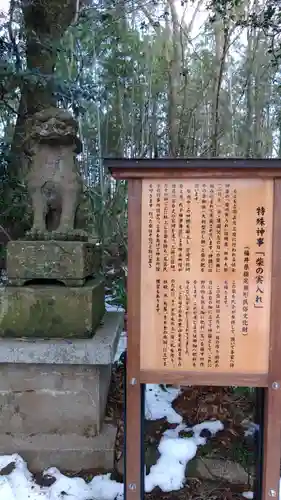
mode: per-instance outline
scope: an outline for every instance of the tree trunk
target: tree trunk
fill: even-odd
[[[252,135],[253,113],[253,81],[252,83],[253,75],[253,45],[254,33],[251,27],[247,31],[247,51],[246,74],[246,109],[245,132],[245,136],[246,142],[245,146],[246,152],[246,157],[252,157]]]
[[[171,156],[178,156],[179,136],[179,95],[180,73],[181,64],[180,43],[180,39],[178,29],[179,24],[176,9],[174,4],[174,0],[168,0],[171,13],[171,28],[166,29],[170,31],[172,48],[172,55],[169,63],[169,97],[168,111],[169,121],[168,119],[169,127],[169,152]]]
[[[24,80],[21,87],[21,97],[18,111],[18,115],[14,131],[9,166],[9,172],[13,178],[19,179],[24,168],[25,158],[23,144],[25,136],[25,125],[27,118],[31,117],[36,111],[56,105],[56,98],[54,90],[54,76],[58,45],[64,33],[74,19],[79,7],[79,0],[22,0],[21,4],[23,15],[25,29],[26,45],[26,59],[27,69],[32,77]]]
[[[219,114],[220,100],[221,88],[222,84],[227,52],[228,46],[229,28],[218,16],[214,24],[215,46],[214,73],[213,95],[212,100],[211,134],[210,155],[211,157],[215,157],[219,156],[219,136],[220,132],[219,127],[220,118]]]

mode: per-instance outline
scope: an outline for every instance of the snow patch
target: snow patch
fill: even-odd
[[[125,331],[123,331],[120,336],[116,352],[114,360],[114,362],[118,362],[123,352],[126,350],[127,346],[127,335]]]
[[[64,475],[54,466],[44,471],[43,475],[54,478],[55,482],[50,486],[41,487],[34,482],[32,474],[28,471],[26,462],[18,455],[0,456],[0,470],[13,463],[14,469],[6,475],[0,476],[0,498],[4,500],[62,500],[67,496],[67,500],[123,500],[124,485],[110,479],[110,474],[96,476],[88,484],[80,477],[68,477]],[[195,437],[183,438],[177,437],[179,432],[186,427],[182,424],[176,427],[177,431],[173,436],[165,432],[159,444],[158,449],[160,456],[156,464],[152,466],[149,473],[145,477],[145,492],[151,492],[157,485],[164,493],[181,489],[185,483],[186,468],[189,461],[195,457],[200,440],[199,430],[207,429],[213,434],[222,429],[223,423],[216,421],[210,421],[191,428]],[[167,399],[170,401],[175,392],[167,392]]]
[[[259,432],[260,428],[261,427],[257,424],[249,420],[244,420],[243,422],[242,420],[242,425],[244,428],[244,436],[247,437],[249,436],[252,437],[257,433]]]
[[[41,488],[33,482],[32,474],[28,471],[26,463],[18,454],[13,454],[9,456],[5,455],[0,457],[0,468],[2,469],[10,465],[14,465],[14,469],[10,473],[5,476],[1,476],[0,487],[0,498],[4,500],[42,500],[47,498]],[[51,497],[50,500],[53,500]]]
[[[115,481],[110,479],[110,474],[95,476],[91,482],[92,489],[94,493],[95,498],[105,500],[110,500],[114,499],[118,500],[123,499],[124,486],[123,483],[119,483]]]
[[[124,308],[122,306],[115,304],[114,304],[111,302],[115,299],[112,296],[108,295],[106,295],[105,298],[105,303],[106,311],[111,312],[121,311],[124,312]]]
[[[201,438],[200,433],[204,430],[208,430],[213,437],[217,432],[224,430],[224,426],[221,421],[217,420],[210,420],[193,426],[192,430],[194,434],[194,438],[196,443],[200,445],[206,444],[206,438]]]
[[[250,491],[242,493],[242,496],[247,499],[252,500],[254,497],[254,493]]]
[[[115,356],[114,361],[114,362],[118,362],[122,353],[126,350],[127,346],[127,335],[126,331],[123,331],[120,336]],[[120,306],[110,303],[113,299],[113,297],[109,295],[105,295],[105,307],[107,312],[124,312],[124,308]]]
[[[182,418],[172,407],[172,402],[178,397],[181,392],[181,389],[171,387],[167,387],[164,391],[159,385],[153,384],[146,384],[145,405],[145,418],[148,420],[157,420],[165,417],[169,423],[182,423]]]
[[[81,478],[64,476],[57,468],[53,467],[46,470],[43,475],[47,475],[56,479],[52,485],[47,487],[41,487],[34,482],[32,474],[28,471],[26,463],[18,454],[0,457],[0,468],[2,469],[12,463],[16,464],[14,470],[5,476],[0,476],[0,496],[1,500],[62,500],[67,497],[68,500],[121,500],[123,497],[123,484],[119,483],[110,479],[110,474],[103,475],[94,477],[88,484]]]
[[[161,439],[158,449],[161,455],[156,464],[151,467],[150,472],[145,478],[145,492],[151,492],[157,485],[164,492],[168,492],[178,490],[184,486],[186,465],[196,455],[197,447],[193,438],[176,438],[174,439],[165,437]]]

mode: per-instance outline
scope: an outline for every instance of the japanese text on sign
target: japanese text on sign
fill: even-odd
[[[271,180],[245,180],[164,180],[157,181],[143,180],[142,209],[141,306],[141,367],[146,369],[227,371],[266,372],[268,360],[269,324],[273,196],[273,185]]]

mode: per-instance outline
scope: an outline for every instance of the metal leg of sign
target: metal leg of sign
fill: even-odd
[[[256,416],[255,420],[259,428],[255,435],[256,466],[256,475],[254,489],[254,496],[255,500],[262,500],[262,482],[263,460],[263,445],[264,423],[264,395],[265,391],[264,388],[257,388],[255,391],[255,402],[256,406],[255,411]]]
[[[265,422],[264,427],[263,450],[263,464],[262,487],[262,500],[273,500],[271,499],[281,500],[279,496],[280,465],[281,457],[281,389],[279,383],[273,382],[272,386],[265,390],[265,405],[264,418]]]

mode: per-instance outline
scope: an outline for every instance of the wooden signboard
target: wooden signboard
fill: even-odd
[[[127,400],[126,445],[126,496],[127,500],[142,499],[141,432],[141,383],[169,383],[185,385],[229,385],[262,387],[266,389],[262,490],[261,499],[279,498],[280,457],[281,453],[281,178],[281,160],[184,159],[138,160],[111,159],[104,161],[116,179],[128,179],[129,221],[128,311]]]
[[[215,181],[209,179],[191,180],[186,179],[169,182],[162,180],[155,181],[145,179],[142,184],[141,281],[141,370],[155,370],[230,373],[268,373],[268,361],[270,318],[273,194],[273,181],[260,179],[240,180],[219,179]]]

